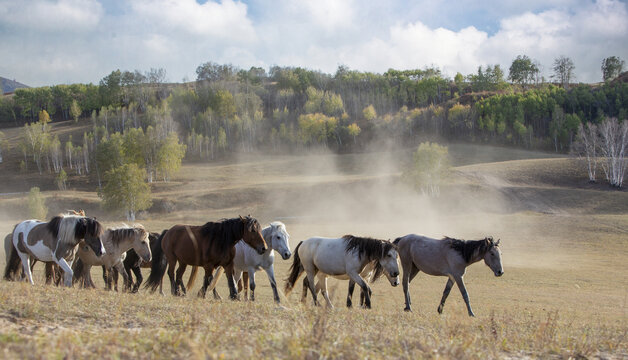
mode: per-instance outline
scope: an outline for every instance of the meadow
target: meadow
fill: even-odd
[[[421,274],[410,284],[414,313],[404,313],[403,290],[382,279],[373,285],[373,310],[344,308],[347,282],[329,281],[334,309],[300,303],[301,286],[287,296],[281,293],[281,305],[274,304],[265,273],[257,273],[256,302],[203,299],[195,297],[200,281],[183,299],[169,295],[169,283],[164,283],[165,297],[142,290],[137,294],[104,292],[99,268],[91,272],[98,289],[59,288],[44,285],[42,264],[36,265],[35,286],[0,280],[0,358],[394,358],[475,359],[498,358],[628,358],[628,234],[628,192],[612,190],[603,184],[588,184],[584,168],[574,160],[545,153],[451,143],[449,150],[454,167],[438,198],[429,198],[408,187],[400,176],[409,151],[394,151],[339,155],[327,153],[287,156],[235,155],[230,159],[207,164],[186,163],[171,182],[153,184],[154,206],[137,221],[158,232],[177,223],[199,224],[220,218],[251,214],[265,224],[276,219],[286,223],[292,248],[310,236],[340,236],[346,234],[392,239],[409,233],[477,239],[490,235],[500,239],[505,275],[497,279],[482,262],[469,266],[465,280],[476,318],[469,318],[459,291],[454,287],[441,316],[436,311],[446,280]],[[75,182],[68,191],[44,191],[51,215],[62,210],[82,208],[108,225],[121,224],[122,218],[101,211],[97,195],[86,184]],[[9,194],[0,196],[0,234],[6,234],[25,217],[25,194]],[[275,272],[282,289],[292,259],[283,261],[276,256]],[[1,193],[19,191],[20,177],[2,176]],[[222,278],[217,289],[226,298],[226,281]]]

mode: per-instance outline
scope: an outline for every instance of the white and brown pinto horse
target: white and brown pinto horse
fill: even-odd
[[[405,311],[411,311],[411,302],[408,287],[413,278],[421,271],[433,276],[448,276],[448,280],[437,312],[442,313],[445,302],[454,283],[458,286],[466,305],[469,316],[475,316],[470,305],[469,298],[463,279],[467,266],[484,259],[485,264],[491,268],[495,276],[502,276],[504,272],[501,262],[501,253],[499,247],[499,239],[495,242],[491,236],[480,240],[462,240],[446,237],[440,240],[414,234],[410,234],[393,241],[398,246],[403,270],[402,281],[406,304]]]
[[[64,272],[64,284],[71,287],[73,274],[71,267],[78,243],[82,240],[91,247],[97,256],[104,254],[105,250],[100,239],[103,229],[100,223],[94,219],[83,216],[71,215],[61,215],[53,217],[48,223],[37,220],[27,220],[18,224],[12,233],[13,247],[10,258],[5,269],[5,278],[9,278],[19,270],[19,263],[14,257],[19,257],[26,277],[30,283],[34,285],[30,264],[31,258],[44,262],[54,262],[59,265]]]
[[[315,276],[319,279],[320,289],[329,307],[333,307],[329,298],[327,290],[327,276],[350,279],[361,287],[365,296],[365,308],[371,308],[371,290],[367,283],[360,275],[368,263],[376,262],[376,267],[380,267],[396,280],[392,285],[398,284],[399,271],[397,246],[387,241],[369,238],[356,237],[351,235],[346,235],[341,238],[331,238],[313,237],[298,244],[295,250],[293,262],[285,287],[286,295],[292,290],[296,282],[305,270],[307,277],[307,283],[314,300],[314,304],[318,306]]]

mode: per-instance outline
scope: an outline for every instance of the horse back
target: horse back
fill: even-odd
[[[181,225],[175,225],[167,231],[163,238],[161,243],[162,249],[169,260],[175,259],[188,265],[202,266],[210,262],[216,262],[216,256],[210,250],[211,245],[209,239],[201,235],[201,226]],[[225,255],[230,256],[230,264],[235,254],[235,250],[233,247],[230,253]]]

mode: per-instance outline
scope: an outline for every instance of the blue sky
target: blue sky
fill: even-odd
[[[0,0],[0,75],[33,86],[80,82],[95,83],[115,69],[147,71],[151,68],[165,68],[169,81],[194,80],[196,67],[205,62],[230,63],[238,67],[300,66],[333,73],[340,64],[352,69],[382,73],[390,68],[406,69],[436,66],[451,78],[458,72],[465,74],[476,72],[479,65],[500,64],[506,72],[516,55],[525,54],[538,62],[545,76],[550,77],[553,60],[562,55],[572,58],[576,67],[576,81],[597,82],[601,77],[600,66],[603,58],[614,55],[628,60],[628,8],[626,1],[612,0],[447,1],[443,0],[387,1],[351,0],[132,0]]]

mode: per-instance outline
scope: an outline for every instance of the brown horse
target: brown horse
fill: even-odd
[[[257,220],[248,216],[244,218],[240,216],[239,218],[226,219],[220,222],[209,222],[201,226],[181,225],[176,225],[169,229],[158,241],[160,245],[153,254],[153,261],[150,275],[145,286],[154,291],[161,283],[168,265],[168,274],[171,284],[171,291],[174,296],[186,295],[186,291],[182,278],[187,265],[202,266],[205,271],[204,284],[198,295],[204,297],[207,287],[211,282],[214,269],[218,266],[222,266],[226,270],[230,291],[230,296],[233,300],[238,297],[233,278],[234,268],[233,261],[235,254],[235,245],[241,239],[261,254],[266,251],[267,246],[261,233],[261,227]],[[175,267],[178,261],[179,263],[175,279]]]

